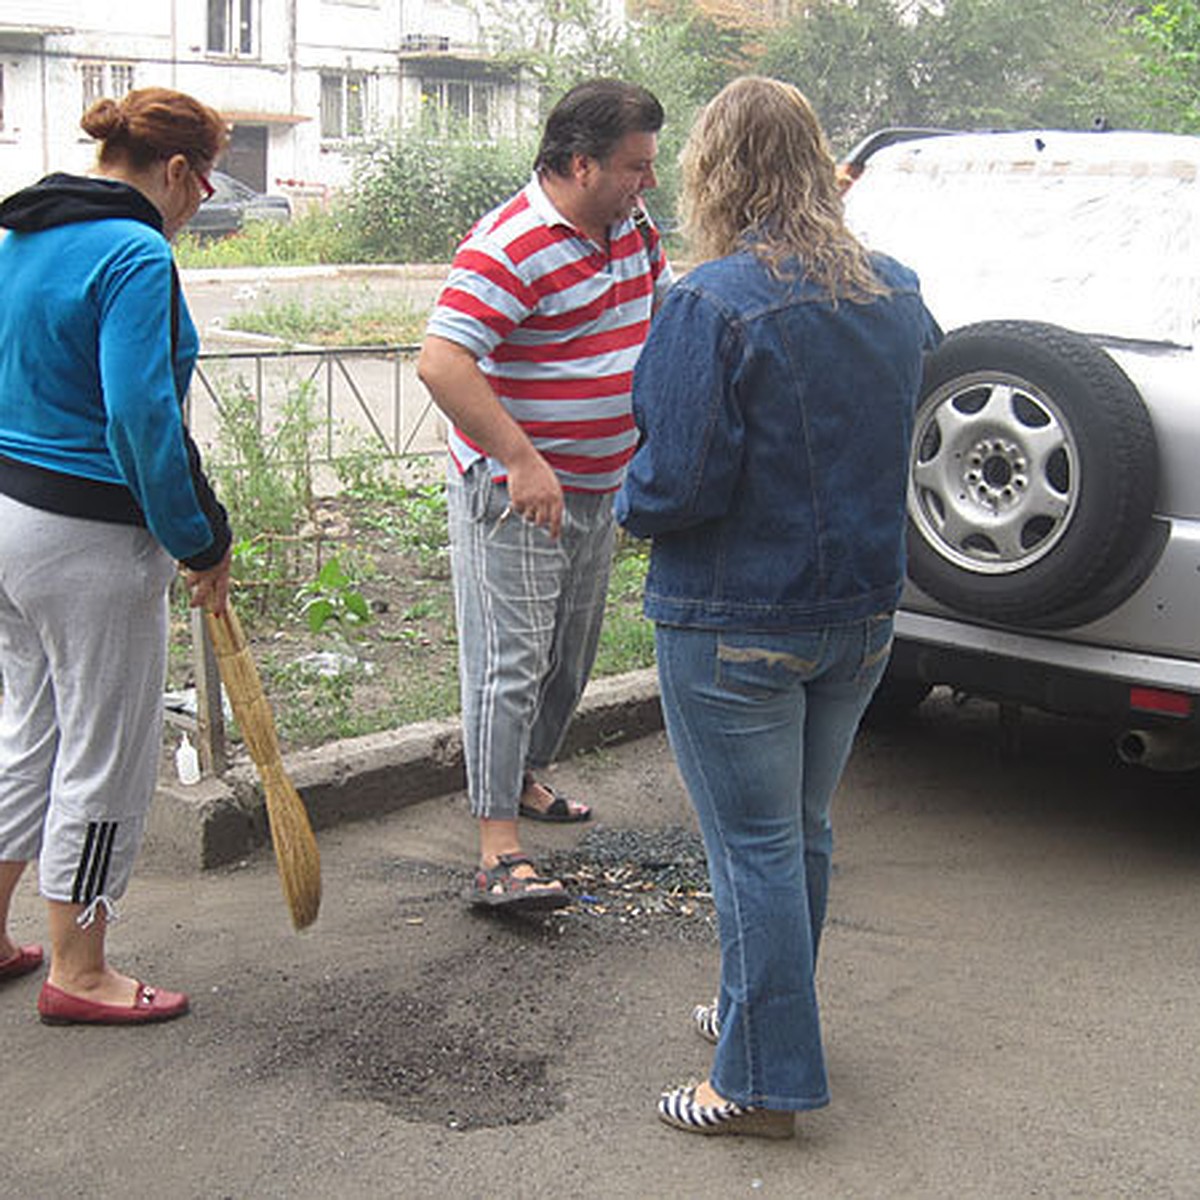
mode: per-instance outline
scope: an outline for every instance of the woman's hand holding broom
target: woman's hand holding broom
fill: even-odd
[[[218,564],[205,570],[199,571],[184,567],[184,579],[190,594],[190,606],[194,608],[203,608],[207,612],[219,617],[225,612],[229,600],[231,563],[232,553],[230,549]]]

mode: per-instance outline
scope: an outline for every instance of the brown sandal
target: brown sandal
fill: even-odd
[[[587,804],[573,800],[557,792],[544,782],[540,786],[552,796],[551,803],[543,809],[521,802],[518,809],[519,816],[532,820],[555,823],[577,823],[589,821],[593,813]]]
[[[571,898],[564,888],[552,889],[547,886],[551,881],[536,875],[521,877],[513,874],[513,868],[524,865],[534,865],[527,856],[517,853],[499,855],[496,867],[488,868],[481,867],[475,872],[469,898],[474,906],[490,908],[510,907],[525,910],[541,910],[561,908],[571,903]]]

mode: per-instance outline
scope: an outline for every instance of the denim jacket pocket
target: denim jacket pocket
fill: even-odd
[[[723,689],[749,697],[763,697],[790,690],[812,678],[819,672],[825,652],[826,635],[823,630],[809,632],[767,633],[742,633],[724,632],[718,635],[716,650],[716,683]]]

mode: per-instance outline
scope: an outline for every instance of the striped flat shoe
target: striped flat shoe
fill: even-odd
[[[696,1084],[665,1091],[660,1097],[657,1108],[659,1118],[667,1124],[685,1131],[705,1135],[739,1135],[781,1139],[795,1137],[794,1113],[741,1106],[729,1100],[716,1105],[702,1104],[695,1099]]]
[[[692,1013],[692,1020],[698,1034],[705,1040],[713,1044],[718,1044],[720,1032],[720,1021],[718,1009],[718,1001],[715,997],[711,1004],[695,1006]]]

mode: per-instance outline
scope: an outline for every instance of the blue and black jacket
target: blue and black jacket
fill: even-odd
[[[0,202],[0,226],[9,230],[0,245],[0,492],[33,507],[70,516],[147,527],[174,558],[199,571],[220,563],[232,541],[227,516],[204,475],[199,453],[184,424],[182,406],[199,347],[198,336],[183,298],[159,211],[136,189],[119,181],[54,174]]]

